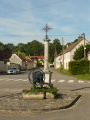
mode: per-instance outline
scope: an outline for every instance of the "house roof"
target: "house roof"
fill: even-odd
[[[35,59],[33,58],[40,59],[44,59],[44,56],[30,56],[31,59]]]
[[[26,61],[29,62],[35,62],[30,59],[26,58]]]
[[[10,58],[12,54],[7,52],[0,52],[0,60],[9,59]]]
[[[22,61],[26,61],[26,58],[18,54],[16,54]]]
[[[33,62],[32,60],[24,57],[20,55],[17,55],[22,61]]]
[[[65,53],[70,52],[75,46],[76,48],[76,44],[77,45],[84,39],[79,39],[80,37],[79,35],[78,39],[79,40],[74,43],[68,46],[64,51],[64,53]],[[62,55],[63,53],[62,51],[59,55]],[[87,41],[86,38],[85,40]]]

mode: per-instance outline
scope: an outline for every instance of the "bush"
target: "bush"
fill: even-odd
[[[89,61],[87,60],[75,60],[77,61],[73,61],[69,62],[69,69],[70,73],[76,75],[80,74],[84,74],[89,73]]]
[[[37,67],[42,67],[42,63],[38,62],[37,63]]]

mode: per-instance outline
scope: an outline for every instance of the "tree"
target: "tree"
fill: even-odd
[[[57,53],[58,55],[61,51],[62,50],[62,46],[59,39],[54,39],[52,44],[51,42],[49,45],[49,61],[51,64],[54,60],[54,56],[55,57]]]
[[[11,52],[12,52],[15,47],[15,45],[10,43],[6,44],[5,43],[4,48],[5,50],[3,51],[8,52],[6,51]]]
[[[59,39],[54,39],[53,42],[54,54],[55,52],[55,48],[57,52],[58,55],[62,49],[62,46]]]
[[[14,48],[13,53],[15,52],[19,52],[18,51],[26,53],[26,44],[20,43]]]
[[[20,55],[24,57],[27,55],[23,52],[17,51],[19,52],[15,52],[15,54]]]
[[[0,52],[3,52],[4,50],[4,45],[1,41],[0,43]]]
[[[26,49],[26,54],[29,55],[33,56],[36,55],[34,56],[44,55],[44,45],[38,41],[37,40],[33,40],[33,41],[28,43]]]
[[[81,46],[77,49],[76,50],[74,53],[73,59],[75,60],[79,60],[83,58],[84,58],[84,48],[85,47]],[[87,56],[88,51],[89,53],[90,48],[90,44],[87,44],[86,47],[86,58]]]
[[[77,49],[76,50],[74,53],[73,59],[75,60],[79,60],[83,58],[84,56],[84,48],[85,47],[81,46]]]

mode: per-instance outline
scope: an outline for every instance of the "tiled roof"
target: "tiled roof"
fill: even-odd
[[[18,54],[17,55],[21,60],[26,61],[26,58]]]
[[[74,47],[80,43],[83,39],[82,39],[80,40],[79,40],[67,47],[64,51],[64,53],[70,52]],[[58,55],[62,55],[63,53],[62,52]],[[86,39],[85,38],[85,40],[86,40]]]
[[[22,61],[33,62],[32,60],[24,57],[20,55],[17,55]]]
[[[30,59],[27,59],[26,57],[26,61],[29,62],[35,62]]]
[[[12,54],[7,52],[0,52],[0,60],[7,59],[9,59],[10,58]]]

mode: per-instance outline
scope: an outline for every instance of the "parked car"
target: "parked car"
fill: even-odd
[[[7,71],[8,74],[15,74],[20,73],[20,72],[19,68],[9,68]]]

